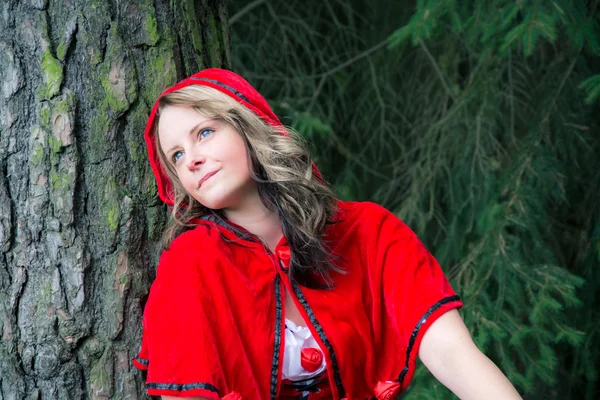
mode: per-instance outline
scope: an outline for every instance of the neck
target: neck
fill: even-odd
[[[263,204],[258,194],[245,201],[244,205],[233,209],[229,208],[224,210],[226,218],[230,221],[242,227],[259,238],[272,252],[283,236],[280,219],[276,212],[270,210]]]

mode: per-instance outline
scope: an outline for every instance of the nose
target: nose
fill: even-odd
[[[188,152],[189,156],[186,162],[186,165],[189,170],[192,171],[196,170],[201,167],[201,166],[205,161],[205,156],[198,151],[197,151],[192,150]]]

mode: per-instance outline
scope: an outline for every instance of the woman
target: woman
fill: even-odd
[[[408,385],[414,373],[417,354],[439,380],[462,399],[520,398],[499,369],[476,348],[456,309],[462,306],[436,261],[409,228],[387,210],[373,203],[337,201],[322,179],[304,147],[282,125],[263,97],[240,76],[221,69],[206,69],[163,91],[153,108],[144,134],[160,198],[172,208],[172,219],[165,233],[165,247],[144,313],[142,348],[133,363],[147,373],[147,393],[168,399],[178,397],[201,399],[393,399]]]

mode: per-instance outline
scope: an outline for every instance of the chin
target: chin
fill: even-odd
[[[194,196],[199,203],[206,207],[214,210],[218,210],[235,208],[244,202],[242,201],[248,196],[249,192],[248,188],[241,185],[240,186],[234,185],[231,186],[227,185],[226,187],[216,186],[210,188],[200,196]]]
[[[227,208],[229,203],[228,202],[217,199],[196,199],[205,207],[214,210],[218,210],[222,209]]]
[[[230,196],[224,195],[211,195],[209,196],[196,197],[196,200],[205,207],[215,210],[219,210],[231,207],[235,202]]]

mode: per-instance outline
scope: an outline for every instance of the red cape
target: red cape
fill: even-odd
[[[391,398],[408,385],[414,373],[416,357],[424,331],[444,312],[463,305],[451,288],[438,263],[409,228],[390,212],[375,203],[340,202],[334,223],[327,227],[325,238],[346,274],[334,274],[335,288],[331,290],[306,289],[289,280],[285,266],[289,257],[289,249],[284,237],[272,254],[250,233],[208,217],[198,221],[198,226],[176,238],[162,256],[144,313],[141,351],[133,361],[134,365],[147,371],[147,387],[149,395],[202,396],[215,400],[236,391],[241,399],[278,399],[280,388],[285,323],[284,288],[290,292],[304,319],[325,355],[332,399],[352,399]],[[272,125],[281,125],[263,97],[238,75],[228,71],[209,69],[182,81],[165,93],[190,84],[201,84],[213,87],[231,96]],[[158,106],[154,106],[146,132],[151,164],[157,178],[160,198],[172,205],[170,184],[154,154],[152,124]]]

